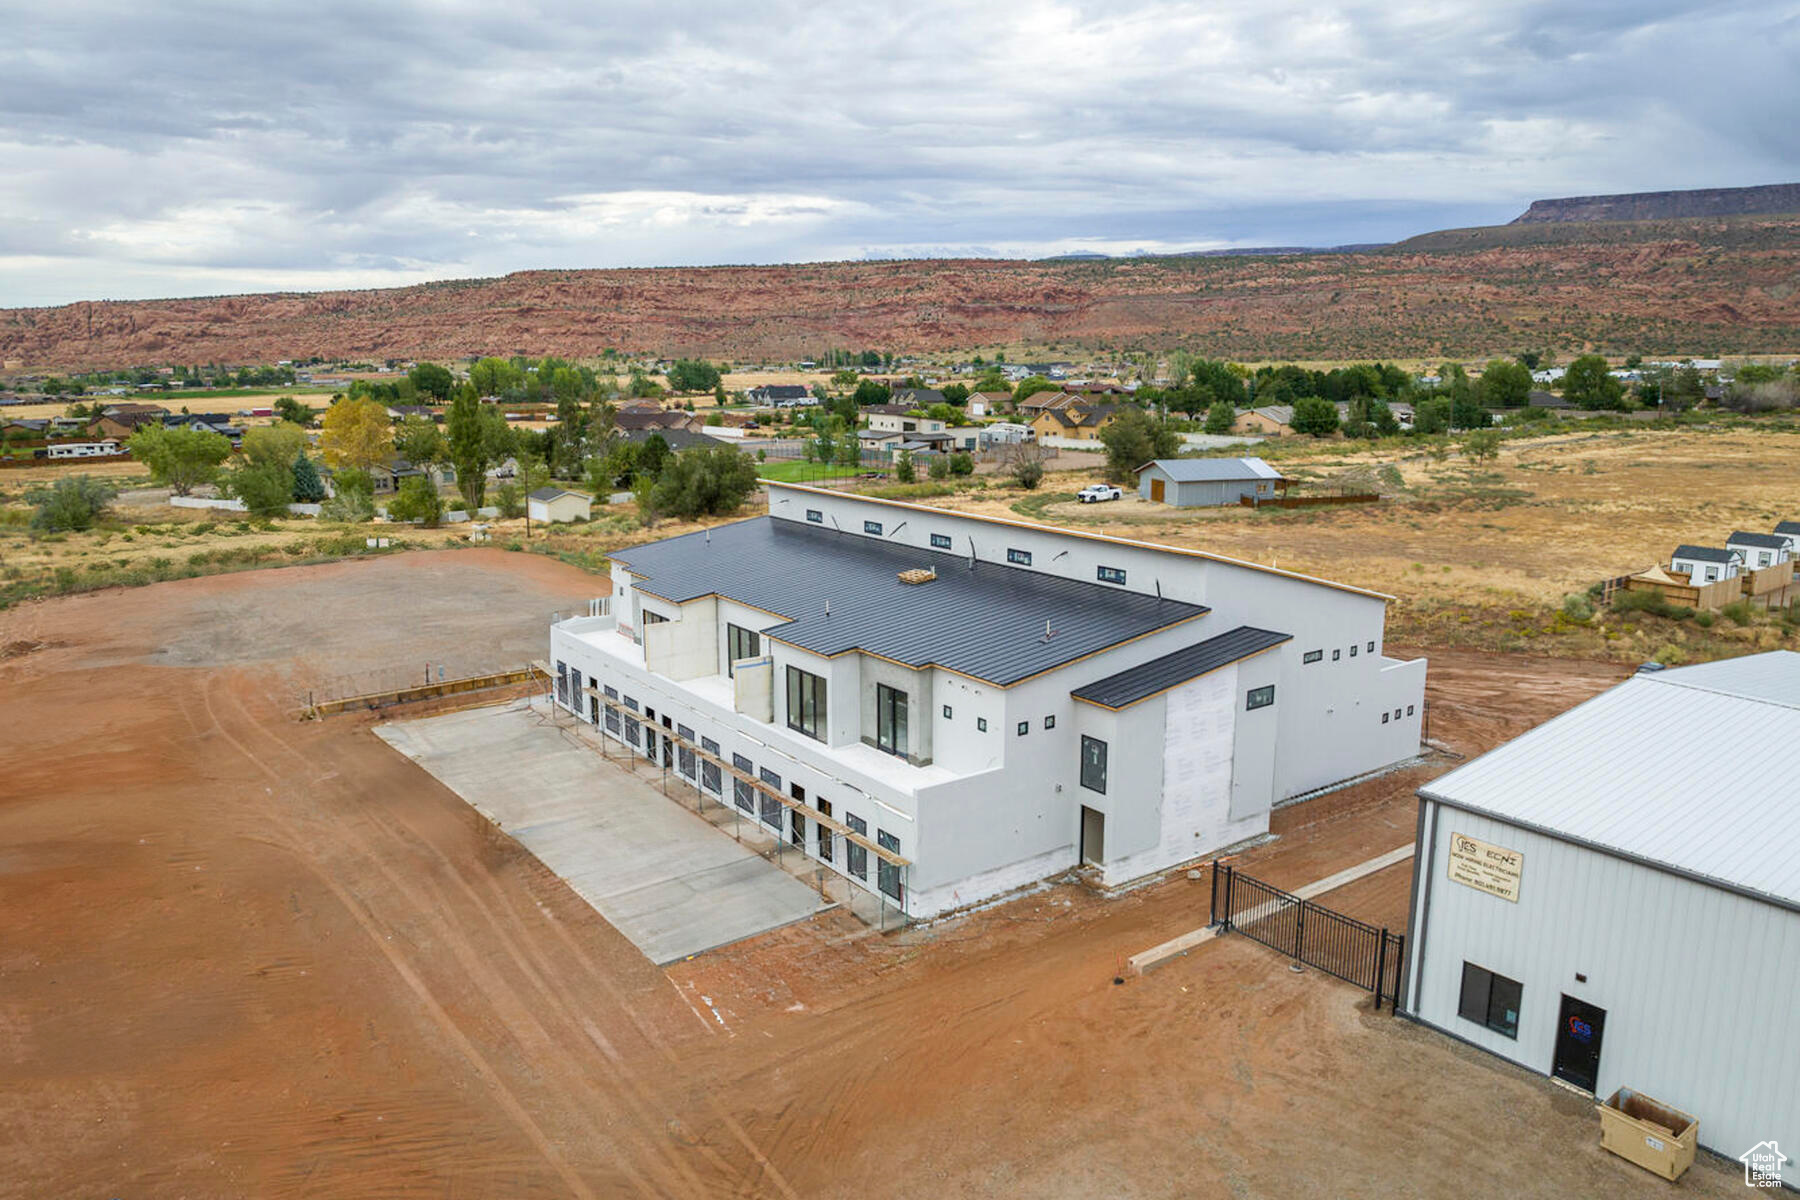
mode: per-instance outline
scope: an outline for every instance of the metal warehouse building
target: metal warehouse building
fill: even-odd
[[[1286,492],[1287,480],[1260,457],[1229,459],[1156,459],[1137,469],[1139,494],[1145,499],[1178,507],[1232,505],[1244,499],[1273,499]]]
[[[1800,1148],[1800,778],[1793,769],[1793,748],[1800,745],[1800,653],[1775,652],[1635,677],[1421,789],[1406,1006],[1418,1020],[1602,1098],[1625,1086],[1695,1115],[1701,1144],[1733,1160],[1765,1140]],[[1782,1179],[1800,1186],[1800,1153],[1791,1152]]]

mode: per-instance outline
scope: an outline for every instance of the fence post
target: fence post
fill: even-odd
[[[1220,864],[1216,859],[1211,866],[1209,904],[1209,926],[1218,926],[1218,891]]]
[[[1234,926],[1232,921],[1235,868],[1228,866],[1224,868],[1226,872],[1225,903],[1225,911],[1221,926],[1222,932],[1230,932]]]
[[[1306,900],[1300,900],[1297,905],[1295,948],[1293,956],[1296,960],[1304,962],[1303,950],[1304,917],[1308,904]]]
[[[1386,953],[1388,935],[1387,927],[1382,927],[1379,938],[1376,956],[1374,980],[1375,1011],[1380,1012],[1384,982]]]

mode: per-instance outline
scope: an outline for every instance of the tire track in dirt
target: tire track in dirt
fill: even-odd
[[[609,1039],[600,1032],[577,999],[550,981],[558,973],[544,955],[516,905],[517,894],[503,887],[491,872],[477,877],[490,902],[483,902],[463,869],[411,823],[407,816],[368,809],[360,815],[395,837],[434,857],[470,905],[487,921],[519,972],[561,1016],[570,1031],[579,1030],[619,1073],[611,1082],[622,1086],[634,1115],[645,1128],[656,1127],[658,1104]],[[569,949],[588,982],[606,994],[613,1006],[629,1020],[639,1038],[655,1050],[668,1066],[677,1066],[678,1058],[654,1028],[642,1019],[635,1004],[580,947],[567,928],[533,895],[533,918],[548,925]],[[751,1165],[733,1165],[706,1143],[686,1143],[722,1177],[738,1179],[740,1194],[752,1194],[760,1174],[785,1195],[794,1195],[777,1169],[709,1092],[708,1106],[752,1159]],[[251,705],[239,702],[239,711],[272,745],[295,759],[304,769],[317,773],[315,762],[286,741],[284,732],[258,716]],[[707,1186],[666,1143],[653,1143],[642,1148],[661,1158],[696,1190]],[[538,1009],[525,1006],[547,1045],[554,1040],[537,1020]],[[496,923],[496,912],[504,913],[517,937],[509,937]],[[553,1061],[573,1061],[564,1054]],[[537,872],[529,882],[535,887]]]

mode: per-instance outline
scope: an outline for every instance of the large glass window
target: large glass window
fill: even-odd
[[[681,741],[677,748],[678,771],[681,775],[691,780],[695,777],[697,768],[697,757],[691,745],[696,732],[691,728],[684,725],[677,725],[677,733]]]
[[[829,826],[817,824],[817,834],[818,856],[822,861],[829,862],[833,861],[833,852],[834,832]],[[832,804],[827,800],[816,796],[813,805],[822,817],[829,818],[833,815]]]
[[[885,858],[880,858],[877,865],[878,886],[881,892],[898,902],[903,900],[900,868]],[[883,830],[877,830],[877,844],[884,849],[898,853],[901,846],[897,837]]]
[[[848,872],[855,877],[866,881],[868,848],[847,839],[846,864]],[[851,831],[863,837],[867,837],[868,827],[864,819],[854,814],[846,813],[844,819],[846,824]]]
[[[782,826],[782,805],[777,795],[782,787],[782,780],[779,774],[767,768],[760,770],[760,778],[767,790],[760,791],[760,815],[763,822],[779,832]]]
[[[702,787],[715,795],[722,792],[722,771],[719,763],[708,759],[702,759],[701,764]],[[702,737],[701,742],[702,749],[708,754],[715,757],[720,754],[720,744],[712,739]]]
[[[825,740],[826,716],[826,682],[823,678],[789,665],[786,669],[787,701],[787,726],[820,741]]]
[[[1520,983],[1464,961],[1458,1015],[1516,1040],[1522,990]]]
[[[1247,692],[1246,705],[1246,710],[1253,710],[1273,705],[1275,700],[1275,685],[1268,685],[1252,689]]]
[[[745,779],[734,776],[734,802],[739,809],[746,812],[754,812],[754,796],[755,790],[752,784]],[[745,775],[753,774],[754,769],[751,760],[742,755],[733,753],[733,768]]]
[[[877,747],[889,753],[904,757],[909,749],[908,714],[908,694],[883,684],[877,684]]]
[[[760,635],[756,632],[728,623],[727,629],[728,639],[728,674],[734,674],[732,664],[740,660],[759,656],[761,652],[760,643]]]
[[[1081,774],[1080,781],[1083,787],[1102,794],[1106,793],[1108,746],[1106,742],[1084,735],[1081,740]]]

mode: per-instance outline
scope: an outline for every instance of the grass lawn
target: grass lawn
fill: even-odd
[[[864,468],[793,460],[777,462],[763,462],[757,464],[759,478],[788,483],[802,483],[820,480],[858,476]]]

